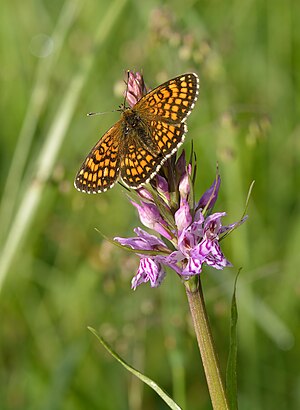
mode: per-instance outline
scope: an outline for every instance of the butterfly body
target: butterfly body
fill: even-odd
[[[134,141],[139,141],[142,146],[156,156],[160,154],[157,144],[153,142],[151,131],[150,120],[145,113],[142,117],[137,110],[131,109],[126,109],[122,115],[121,121],[123,130],[123,145],[126,152],[127,147],[133,151],[135,147]]]
[[[144,96],[131,108],[125,108],[121,115],[121,119],[114,124],[103,136],[93,148],[82,165],[75,179],[75,186],[78,190],[89,193],[103,192],[112,187],[120,177],[123,183],[130,188],[137,189],[154,177],[166,159],[175,153],[184,140],[187,129],[185,121],[193,108],[198,95],[199,81],[195,74],[185,74],[169,81],[154,89]]]

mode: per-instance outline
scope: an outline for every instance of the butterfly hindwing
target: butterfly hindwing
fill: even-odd
[[[127,148],[120,165],[121,171],[121,177],[125,185],[134,189],[138,188],[143,184],[149,181],[158,171],[164,162],[176,151],[183,141],[186,130],[186,126],[184,123],[177,125],[170,124],[154,121],[151,122],[148,132],[158,148],[156,152],[149,149],[136,138],[132,138],[130,144]]]
[[[121,178],[125,185],[131,188],[136,189],[140,187],[144,183],[150,180],[152,177],[158,170],[163,158],[160,154],[156,155],[155,153],[149,151],[136,140],[132,140],[130,145],[127,150],[121,162]]]

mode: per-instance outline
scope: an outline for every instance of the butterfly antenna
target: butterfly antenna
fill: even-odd
[[[116,110],[114,110],[106,112],[93,112],[87,113],[87,116],[93,116],[106,114],[119,111],[118,109]]]

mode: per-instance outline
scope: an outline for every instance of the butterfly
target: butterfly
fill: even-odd
[[[165,161],[176,152],[184,140],[187,129],[185,121],[193,109],[199,93],[199,77],[193,73],[187,73],[174,78],[160,85],[145,95],[131,108],[124,108],[120,118],[102,137],[92,149],[84,161],[75,179],[74,184],[79,191],[90,193],[100,193],[110,189],[120,178],[125,186],[136,190],[152,179],[157,173]]]

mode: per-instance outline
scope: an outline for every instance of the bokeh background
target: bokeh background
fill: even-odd
[[[226,367],[229,342],[230,301],[237,268],[243,267],[238,284],[239,332],[238,375],[240,409],[300,409],[299,297],[300,293],[300,210],[299,203],[300,181],[299,153],[300,147],[300,3],[296,1],[247,0],[243,1],[137,1],[123,0],[5,1],[1,2],[0,25],[1,84],[0,219],[0,409],[134,409],[165,409],[166,405],[147,387],[133,378],[110,357],[86,327],[91,325],[130,363],[157,381],[185,409],[207,409],[211,407],[183,287],[174,273],[170,272],[160,289],[151,289],[147,284],[131,292],[130,283],[138,265],[138,258],[115,247],[95,231],[96,227],[109,237],[130,236],[139,219],[120,185],[105,194],[89,196],[78,192],[73,188],[73,179],[83,159],[95,142],[119,117],[118,112],[90,118],[85,113],[92,111],[112,111],[121,103],[126,69],[142,70],[148,86],[153,87],[174,76],[191,70],[199,74],[201,81],[200,99],[188,121],[189,132],[185,148],[193,138],[198,160],[198,174],[196,192],[198,196],[213,183],[217,161],[223,182],[215,210],[228,212],[227,223],[241,218],[251,180],[256,180],[248,211],[249,221],[222,243],[224,251],[235,267],[224,271],[205,270],[202,277],[209,315],[223,371]]]

